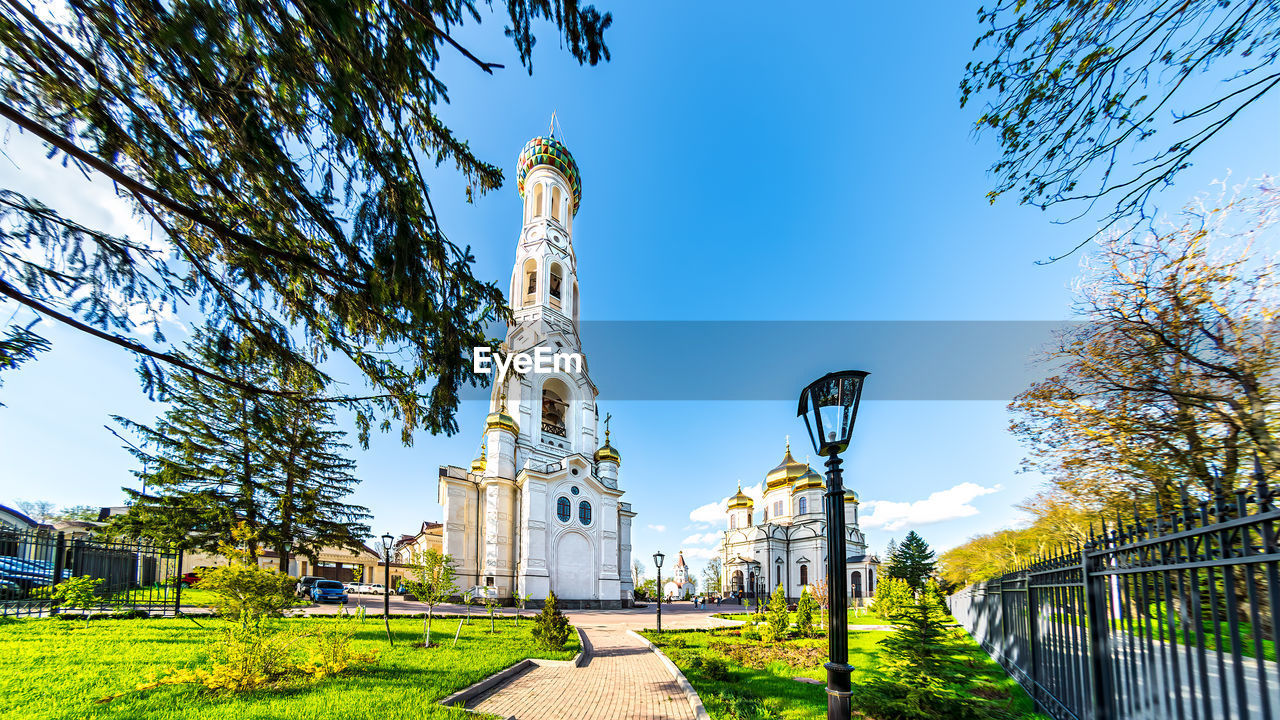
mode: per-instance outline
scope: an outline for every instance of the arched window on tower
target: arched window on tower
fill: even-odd
[[[571,299],[572,305],[572,318],[576,328],[579,322],[579,297],[578,284],[575,279],[572,286],[572,295]]]
[[[566,415],[568,408],[566,400],[568,393],[559,382],[552,379],[544,385],[542,393],[542,410],[541,427],[542,433],[557,436],[563,439],[567,437]]]
[[[533,305],[537,303],[537,263],[535,259],[531,258],[525,261],[523,270],[524,280],[524,297],[522,305],[526,307]]]
[[[730,515],[729,527],[731,530],[736,529],[736,525],[737,515]]]
[[[800,497],[797,502],[797,515],[804,515],[808,513],[807,504],[807,497]],[[807,584],[806,582],[801,584]]]
[[[551,198],[551,215],[553,220],[560,221],[562,216],[561,204],[562,202],[562,196],[561,189],[557,186],[553,188]]]
[[[799,577],[800,575],[800,584],[803,588],[803,586],[808,586],[809,582],[808,577],[808,570],[807,565],[802,564],[800,567]]]
[[[535,186],[534,195],[534,217],[541,217],[544,213],[544,187],[541,183]]]
[[[550,266],[549,289],[550,303],[552,307],[558,310],[562,308],[562,272],[561,267],[558,263],[554,263]]]

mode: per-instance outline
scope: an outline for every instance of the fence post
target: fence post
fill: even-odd
[[[53,564],[53,575],[50,590],[52,591],[55,586],[63,580],[62,576],[65,569],[66,559],[66,539],[64,531],[59,531],[56,538],[54,551]],[[58,610],[56,606],[50,606],[50,615],[57,614]]]
[[[1113,699],[1110,686],[1110,679],[1107,667],[1110,659],[1108,623],[1106,616],[1106,576],[1094,576],[1090,574],[1088,551],[1091,546],[1087,545],[1080,552],[1082,585],[1084,585],[1086,601],[1086,619],[1085,624],[1089,642],[1088,660],[1091,691],[1090,701],[1092,713],[1091,720],[1113,720],[1112,703]]]
[[[1039,700],[1039,687],[1038,682],[1039,678],[1037,656],[1037,643],[1039,631],[1038,626],[1038,607],[1035,601],[1034,589],[1031,583],[1029,570],[1026,575],[1028,630],[1029,674],[1031,682],[1031,697],[1037,709],[1041,707]]]
[[[174,603],[174,614],[176,618],[181,615],[180,605],[182,588],[183,584],[182,580],[183,574],[183,551],[180,547],[177,551],[177,565],[176,572],[177,580],[175,584],[176,588]]]

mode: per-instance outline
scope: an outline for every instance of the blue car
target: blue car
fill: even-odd
[[[0,599],[15,599],[24,597],[33,589],[55,584],[53,563],[48,561],[24,560],[12,557],[0,557]],[[71,578],[71,571],[65,568],[62,572],[62,579]]]
[[[345,586],[340,582],[333,580],[319,580],[314,583],[311,592],[311,599],[316,602],[336,602],[344,604],[349,600]]]

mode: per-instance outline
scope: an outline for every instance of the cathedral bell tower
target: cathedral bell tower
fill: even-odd
[[[635,515],[619,486],[620,452],[609,443],[608,419],[604,423],[605,443],[598,442],[597,386],[590,379],[579,335],[580,304],[573,227],[583,192],[577,164],[562,142],[551,133],[528,141],[518,156],[516,179],[523,210],[509,289],[511,321],[502,347],[494,350],[511,361],[533,359],[533,363],[503,364],[507,369],[494,383],[484,429],[482,456],[467,469],[451,466],[440,467],[439,495],[445,516],[443,548],[457,562],[459,585],[477,584],[498,599],[530,594],[536,603],[553,591],[569,607],[622,607],[631,604],[633,584],[625,572],[630,566],[630,528]]]

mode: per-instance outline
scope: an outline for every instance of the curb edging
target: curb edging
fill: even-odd
[[[468,702],[532,668],[544,665],[579,667],[591,653],[591,645],[582,629],[575,626],[580,642],[580,651],[571,660],[551,660],[527,658],[444,698],[438,701],[439,706],[458,707],[469,713],[475,712],[465,707]],[[514,715],[503,720],[515,720]]]
[[[710,716],[701,701],[700,697],[680,670],[654,643],[633,630],[629,629],[626,632],[644,644],[658,657],[669,673],[685,694],[697,720],[710,720]]]
[[[477,682],[438,701],[440,705],[448,707],[455,706],[465,706],[471,699],[516,676],[531,668],[535,667],[536,663],[531,659],[524,659],[511,666]]]

